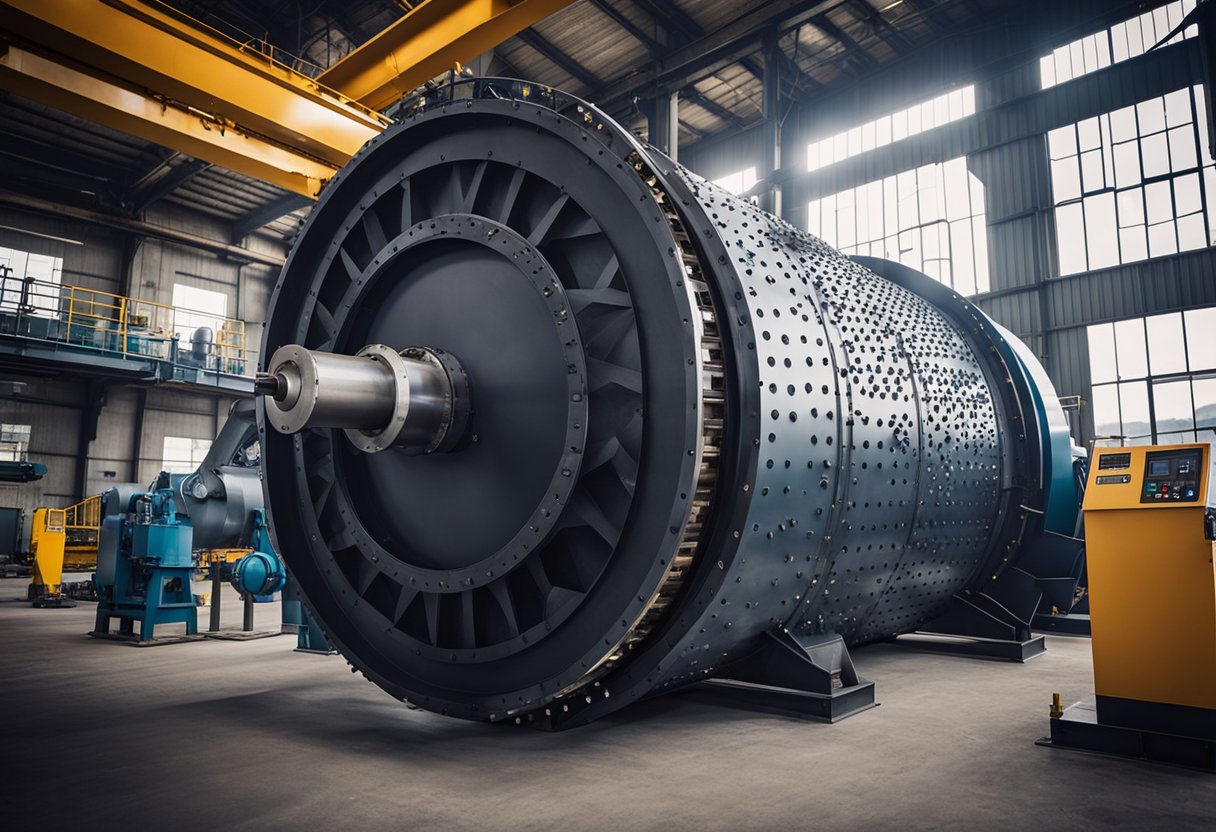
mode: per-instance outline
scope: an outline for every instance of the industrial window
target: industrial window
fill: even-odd
[[[31,425],[11,424],[0,424],[0,460],[9,461],[25,461],[27,457],[31,430]]]
[[[975,114],[975,86],[969,85],[832,136],[808,144],[808,170],[812,171],[966,117]]]
[[[58,287],[61,283],[63,260],[59,257],[38,254],[0,246],[0,309],[11,311],[21,311],[27,314],[54,316],[58,313],[59,297]],[[36,283],[26,286],[25,278],[32,278]]]
[[[756,168],[752,166],[743,170],[712,180],[714,184],[736,195],[742,195],[751,189],[757,183]]]
[[[1216,306],[1087,327],[1095,436],[1122,436],[1133,444],[1184,442],[1216,439],[1216,337]]]
[[[1104,30],[1073,41],[1058,48],[1040,60],[1041,87],[1045,89],[1145,53],[1173,30],[1196,5],[1196,0],[1176,0]],[[1167,43],[1172,44],[1196,35],[1197,26],[1191,25]]]
[[[1047,135],[1061,276],[1207,247],[1216,237],[1212,228],[1216,217],[1208,207],[1207,193],[1216,192],[1216,178],[1208,147],[1203,86],[1194,86],[1051,131]]]
[[[194,439],[185,437],[165,436],[163,442],[162,469],[170,473],[192,473],[204,459],[212,443],[211,439]]]
[[[196,329],[203,327],[211,328],[213,340],[227,318],[227,296],[222,293],[175,282],[173,293],[174,319],[174,330],[183,346],[189,343]]]
[[[965,156],[942,163],[927,165],[809,202],[808,223],[810,232],[845,253],[883,257],[919,269],[967,297],[990,290],[986,232],[984,186],[968,169]]]

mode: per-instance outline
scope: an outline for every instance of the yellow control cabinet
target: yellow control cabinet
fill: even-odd
[[[1213,501],[1216,473],[1211,443],[1094,449],[1083,505],[1090,600],[1097,719],[1100,723],[1174,734],[1207,734],[1216,729],[1216,585]]]

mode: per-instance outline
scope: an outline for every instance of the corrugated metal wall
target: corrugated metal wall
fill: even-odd
[[[164,436],[212,439],[226,418],[232,400],[207,393],[184,393],[162,388],[148,389],[145,396],[133,388],[114,387],[106,391],[95,440],[90,443],[86,467],[86,494],[100,493],[115,483],[132,481],[148,483],[161,468]],[[89,388],[84,382],[14,376],[25,384],[17,394],[0,389],[0,422],[32,425],[29,458],[48,464],[49,474],[41,481],[25,485],[0,485],[0,505],[32,509],[39,506],[64,506],[73,502],[80,428]],[[221,292],[227,299],[229,316],[247,320],[247,343],[255,352],[261,339],[261,327],[276,271],[261,265],[239,265],[203,251],[145,238],[132,256],[129,295],[171,305],[175,282]],[[64,258],[62,282],[119,294],[125,290],[124,252],[128,235],[104,227],[30,213],[0,209],[0,246]],[[160,203],[147,212],[147,221],[226,241],[231,231],[226,223],[169,203]],[[282,256],[286,253],[284,245],[256,236],[244,242],[253,249]],[[135,437],[136,414],[142,400],[145,404],[142,431]]]
[[[814,199],[923,165],[966,155],[969,168],[985,185],[992,292],[978,298],[981,307],[1007,328],[1024,338],[1042,359],[1061,395],[1090,396],[1086,324],[1216,304],[1216,249],[1207,249],[1059,279],[1050,175],[1044,134],[1049,130],[1195,84],[1202,79],[1198,42],[1191,39],[1042,91],[1037,59],[1068,40],[1099,30],[1097,25],[1052,30],[1050,21],[1037,21],[1042,33],[1029,40],[1000,25],[937,48],[825,100],[821,109],[796,111],[783,124],[784,218],[806,228],[806,203]],[[976,83],[977,115],[807,173],[806,144],[970,83]],[[747,134],[723,141],[706,142],[681,152],[681,162],[712,179],[761,162],[763,130],[753,128]],[[1085,442],[1093,435],[1092,417],[1086,406],[1074,426],[1075,439]]]

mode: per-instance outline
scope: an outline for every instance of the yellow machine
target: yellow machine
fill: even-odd
[[[1083,506],[1091,612],[1095,701],[1076,705],[1052,719],[1052,744],[1098,750],[1216,769],[1216,585],[1216,464],[1211,443],[1094,449]]]
[[[27,597],[38,607],[71,606],[68,596],[92,597],[90,583],[65,585],[62,581],[62,573],[91,571],[96,569],[100,519],[100,496],[94,496],[65,509],[40,508],[35,510],[31,532],[31,581]],[[81,596],[68,590],[86,590]]]
[[[39,606],[61,597],[61,586],[66,538],[65,510],[59,509],[39,508],[34,511],[31,529],[31,551],[32,555],[31,582],[29,589],[29,598]]]

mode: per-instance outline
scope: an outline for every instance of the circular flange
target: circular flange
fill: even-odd
[[[375,361],[385,367],[393,377],[395,388],[392,416],[386,424],[378,430],[344,429],[345,436],[363,453],[376,453],[390,447],[404,426],[410,406],[409,387],[410,387],[409,370],[398,352],[381,344],[369,344],[358,351],[357,356]]]
[[[354,503],[342,526],[369,559],[394,558],[396,571],[414,586],[447,594],[486,584],[516,567],[526,555],[549,539],[574,488],[582,462],[588,416],[587,369],[579,333],[563,287],[541,253],[514,230],[490,220],[466,214],[445,214],[409,229],[384,245],[389,255],[377,260],[364,276],[361,293],[352,299],[352,308],[366,304],[376,311],[358,320],[338,319],[351,329],[343,341],[375,340],[405,328],[398,337],[410,337],[415,328],[403,324],[394,306],[401,291],[424,290],[428,279],[438,284],[448,277],[447,258],[472,259],[469,248],[484,250],[489,256],[481,265],[499,284],[500,314],[529,315],[515,324],[528,332],[509,343],[491,343],[487,347],[497,352],[519,352],[515,364],[535,363],[559,383],[534,391],[547,407],[537,417],[535,401],[521,402],[494,395],[495,386],[514,383],[514,379],[491,378],[489,368],[475,380],[487,404],[469,427],[478,454],[469,454],[470,459],[445,460],[447,471],[463,466],[465,476],[449,477],[450,489],[430,484],[438,502],[458,501],[462,492],[488,477],[484,461],[493,464],[487,444],[502,440],[534,449],[547,477],[530,507],[517,506],[508,521],[515,533],[497,547],[487,550],[485,534],[462,535],[461,528],[442,529],[450,544],[441,555],[418,547],[389,551],[371,529],[384,524],[385,517],[366,518],[369,503]],[[393,349],[376,343],[358,352],[388,365],[398,378],[399,401],[394,420],[375,435],[349,429],[345,434],[359,449],[372,453],[392,444],[409,408],[405,364]],[[344,460],[350,476],[382,483],[386,470],[406,490],[410,484],[401,481],[403,471],[426,477],[433,473],[397,458],[357,457]],[[503,411],[524,404],[526,417],[535,421],[519,431],[496,431],[495,427],[512,417]],[[481,333],[471,328],[466,332],[447,332],[448,342],[465,337],[457,348],[477,356]],[[501,488],[513,488],[517,470],[507,479],[499,477]],[[497,494],[493,501],[500,506],[508,501],[508,494]],[[438,271],[427,271],[426,262],[442,261]],[[429,513],[410,520],[429,524]],[[481,510],[483,518],[495,509],[488,505]],[[547,455],[539,446],[542,441],[551,448]]]

